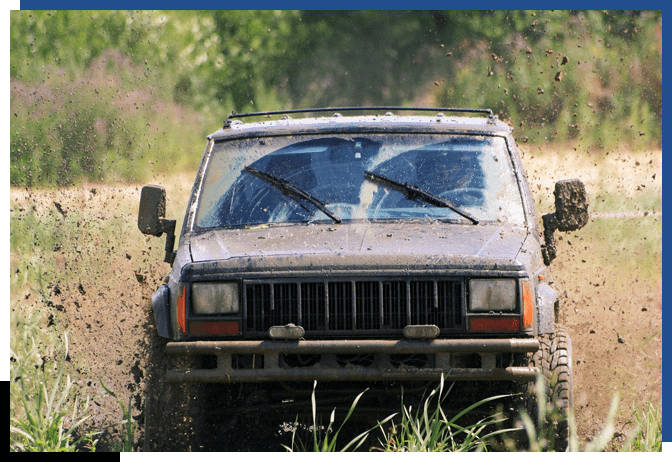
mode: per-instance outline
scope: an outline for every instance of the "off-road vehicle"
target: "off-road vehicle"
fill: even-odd
[[[151,299],[158,335],[167,338],[166,353],[170,356],[199,357],[199,366],[166,371],[169,382],[268,383],[300,388],[299,383],[423,384],[441,379],[474,384],[534,382],[540,372],[547,380],[548,396],[564,410],[572,403],[571,343],[566,331],[556,324],[558,297],[547,268],[555,253],[553,231],[578,229],[588,221],[584,184],[575,179],[556,184],[556,212],[545,216],[543,231],[510,126],[497,119],[490,110],[435,108],[371,107],[314,109],[229,115],[222,128],[209,136],[175,250],[174,221],[165,218],[166,193],[162,187],[148,185],[142,189],[138,225],[143,233],[156,236],[167,233],[165,261],[173,268]],[[558,437],[566,440],[566,427]]]

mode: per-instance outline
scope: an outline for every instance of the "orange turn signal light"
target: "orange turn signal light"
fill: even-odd
[[[523,328],[528,328],[532,327],[533,323],[534,314],[533,305],[533,299],[531,291],[531,285],[529,281],[522,281],[523,303]]]
[[[178,326],[183,333],[186,333],[186,286],[182,286],[182,293],[178,299],[177,304],[177,320]]]

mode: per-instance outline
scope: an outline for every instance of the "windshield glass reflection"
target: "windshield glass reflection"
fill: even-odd
[[[524,223],[523,206],[505,141],[502,137],[392,134],[388,135],[259,138],[215,143],[203,183],[194,228],[238,227],[277,223],[333,222],[333,214],[343,220],[384,220],[429,219],[460,223],[469,221],[464,217],[474,217],[480,222]],[[448,208],[417,194],[409,194],[409,190],[366,178],[366,170],[442,199],[456,207]],[[275,183],[252,173],[257,171],[281,181]]]

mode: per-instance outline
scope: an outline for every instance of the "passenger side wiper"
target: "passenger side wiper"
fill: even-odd
[[[315,198],[307,192],[302,190],[286,180],[282,179],[248,166],[243,169],[256,176],[279,190],[284,194],[296,199],[299,198],[309,202],[312,204],[335,222],[340,224],[343,221],[327,207],[325,203]]]
[[[463,217],[469,220],[474,224],[479,224],[478,219],[460,209],[454,204],[447,200],[434,195],[427,191],[421,189],[414,185],[407,183],[400,183],[381,175],[367,171],[364,174],[366,179],[377,182],[383,183],[403,192],[408,200],[413,200],[418,199],[438,207],[448,208]]]

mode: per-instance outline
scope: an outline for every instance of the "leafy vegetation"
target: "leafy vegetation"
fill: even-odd
[[[662,404],[647,403],[642,410],[635,407],[634,415],[637,423],[637,430],[632,438],[623,446],[622,451],[653,452],[661,452],[663,440],[662,425]]]
[[[520,139],[532,143],[571,143],[583,150],[620,145],[639,147],[662,145],[662,15],[660,11],[406,11],[12,11],[10,15],[10,89],[11,103],[10,180],[13,185],[67,185],[83,181],[141,181],[150,174],[196,168],[204,137],[230,112],[318,106],[361,105],[435,105],[459,107],[488,107],[515,125]]]
[[[554,416],[558,411],[545,399],[544,382],[539,378],[536,385],[536,395],[539,404],[537,415],[530,415],[520,408],[520,426],[512,428],[505,425],[506,419],[501,413],[495,412],[473,423],[461,423],[475,410],[492,402],[512,397],[508,395],[493,396],[479,401],[456,413],[451,418],[442,406],[442,402],[453,387],[444,390],[444,377],[423,401],[420,407],[415,411],[401,403],[401,422],[394,424],[394,413],[346,443],[339,442],[338,436],[355,411],[358,402],[366,390],[357,396],[337,431],[333,432],[335,409],[331,414],[330,421],[326,429],[319,425],[316,413],[315,382],[312,397],[313,426],[308,429],[312,437],[312,446],[297,436],[298,422],[292,428],[292,447],[284,446],[286,450],[293,452],[330,452],[362,449],[367,438],[377,429],[382,430],[382,437],[368,449],[389,452],[463,452],[486,451],[491,448],[513,451],[553,452]],[[638,426],[619,450],[628,451],[662,451],[662,414],[660,409],[650,405],[646,412],[635,412]],[[615,420],[619,402],[618,396],[614,396],[606,421],[596,436],[583,445],[578,439],[572,408],[567,415],[570,436],[567,451],[599,452],[606,449],[612,441],[615,430]]]
[[[497,428],[507,420],[501,413],[494,413],[473,423],[462,423],[463,417],[468,416],[470,412],[491,402],[510,397],[510,395],[501,395],[489,397],[479,401],[458,412],[450,418],[442,407],[442,402],[452,389],[452,384],[444,393],[444,379],[442,375],[440,383],[427,397],[423,402],[421,407],[413,411],[411,407],[401,404],[401,422],[397,425],[393,425],[387,433],[383,428],[383,435],[381,440],[382,450],[386,452],[458,452],[487,451],[489,447],[495,440],[495,436],[516,431],[516,428]]]
[[[137,428],[137,424],[132,417],[132,405],[133,395],[129,395],[129,401],[126,406],[119,397],[105,385],[101,378],[100,384],[107,394],[115,398],[122,412],[123,419],[115,425],[121,426],[120,442],[113,441],[111,444],[111,448],[113,452],[132,452],[133,450]]]
[[[350,449],[356,450],[362,446],[368,437],[371,431],[383,425],[394,416],[392,415],[387,417],[376,426],[360,434],[338,449],[339,437],[340,432],[352,415],[360,399],[367,390],[364,391],[356,397],[338,429],[334,431],[335,415],[336,408],[331,412],[329,423],[326,428],[318,423],[317,414],[317,407],[315,390],[317,386],[317,381],[315,381],[311,398],[313,424],[309,431],[312,435],[312,446],[304,442],[301,438],[297,438],[297,430],[301,427],[297,418],[292,428],[292,443],[291,447],[283,446],[287,451],[292,452],[298,451],[307,452],[310,448],[314,452],[344,452]]]
[[[69,374],[63,383],[64,367],[55,366],[57,371],[45,370],[43,359],[41,366],[33,368],[30,360],[36,356],[41,359],[35,342],[30,349],[19,354],[10,350],[11,364],[10,407],[10,451],[33,452],[75,452],[79,446],[85,447],[89,450],[95,450],[94,433],[80,433],[89,417],[88,412],[89,398],[82,404]],[[67,335],[65,340],[66,350],[64,354],[67,359]]]

